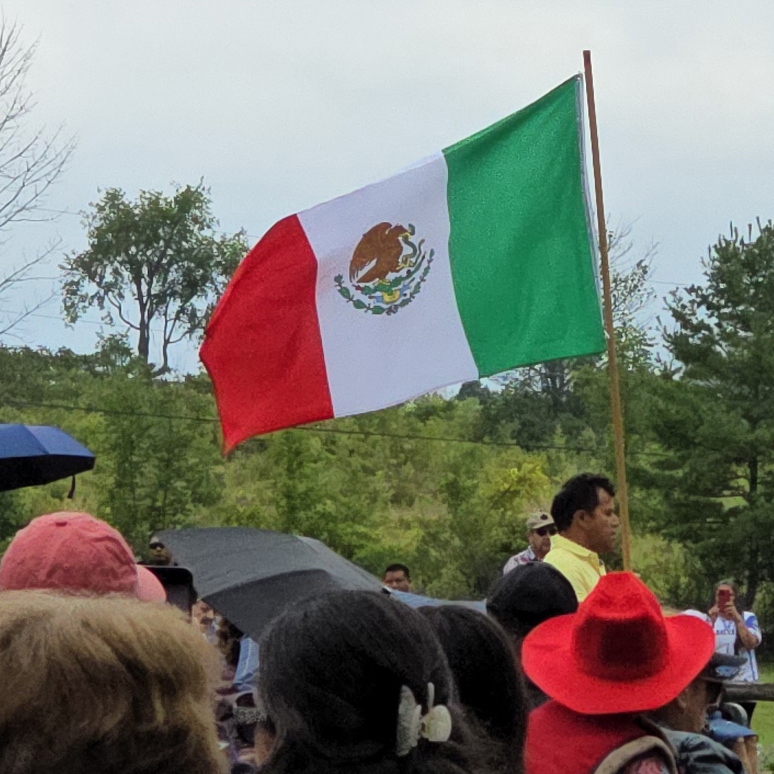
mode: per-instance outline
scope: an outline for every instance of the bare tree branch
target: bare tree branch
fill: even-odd
[[[11,316],[0,328],[0,336],[9,335],[10,331],[29,316],[43,307],[56,297],[58,293],[52,292],[49,296],[31,306],[26,306],[20,311]],[[20,337],[14,335],[15,339]]]
[[[71,157],[75,147],[74,139],[64,139],[61,128],[49,134],[43,127],[30,127],[29,122],[35,103],[25,82],[34,58],[38,43],[26,44],[21,40],[21,26],[0,18],[0,246],[8,241],[2,238],[16,223],[54,220],[55,215],[43,208],[48,190],[59,178]],[[6,294],[21,284],[50,278],[31,273],[31,268],[45,262],[57,245],[51,245],[36,257],[23,263],[4,276],[0,276],[0,295]],[[0,336],[9,335],[13,328],[51,299],[53,295],[20,310],[0,321]]]
[[[125,324],[131,328],[136,330],[140,330],[140,325],[133,322],[124,316],[122,306],[120,302],[116,301],[113,297],[106,298],[110,304],[115,308],[118,313],[119,317]]]

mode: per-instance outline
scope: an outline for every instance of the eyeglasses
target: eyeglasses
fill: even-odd
[[[554,524],[550,526],[542,527],[535,530],[536,534],[541,537],[545,537],[547,535],[553,536],[557,534],[557,528]]]
[[[164,549],[164,544],[160,542],[151,542],[149,546],[150,549]]]

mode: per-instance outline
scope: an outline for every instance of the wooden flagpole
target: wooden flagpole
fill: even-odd
[[[617,491],[619,514],[621,525],[621,538],[624,570],[631,571],[631,535],[629,518],[622,409],[620,395],[616,348],[614,333],[608,251],[608,244],[602,187],[592,68],[590,51],[586,49],[583,53],[587,103],[594,176],[603,290],[604,320],[607,336],[607,347],[611,405],[617,480]]]

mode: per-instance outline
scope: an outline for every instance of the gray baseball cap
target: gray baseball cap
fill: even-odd
[[[526,521],[527,529],[531,531],[543,527],[554,525],[554,521],[550,515],[544,512],[537,512],[528,515]]]

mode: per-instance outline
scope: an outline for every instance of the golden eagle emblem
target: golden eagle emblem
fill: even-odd
[[[425,251],[424,246],[425,239],[413,242],[416,230],[413,224],[404,225],[382,222],[370,228],[362,235],[353,252],[349,267],[350,287],[345,286],[342,273],[333,278],[339,292],[354,308],[376,314],[394,314],[409,304],[416,297],[429,272],[434,255],[434,250]]]

